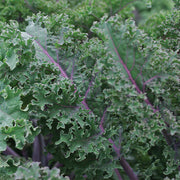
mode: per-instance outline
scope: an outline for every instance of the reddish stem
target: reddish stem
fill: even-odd
[[[126,160],[122,157],[121,156],[120,163],[124,170],[127,174],[130,179],[131,180],[138,180],[138,178],[136,174],[135,174],[130,166]]]
[[[35,41],[40,47],[47,56],[51,61],[56,66],[58,67],[63,77],[68,78],[68,77],[64,71],[59,64],[57,64],[54,60],[48,53],[41,45],[36,39]],[[118,156],[120,156],[120,154],[119,150],[116,146],[112,139],[109,139],[109,142],[113,144],[113,147]],[[85,97],[81,103],[85,106],[85,107],[87,110],[91,110],[90,109],[87,104],[85,100]],[[138,89],[139,89],[132,77],[130,73],[125,64],[124,65],[127,70],[128,70],[131,80],[133,80],[138,91]],[[119,180],[121,180],[122,179],[117,169],[115,169],[116,175],[118,172],[118,176]],[[87,95],[89,91],[91,86],[92,86],[91,83],[90,84],[87,91],[86,92],[85,96],[87,96]],[[132,169],[131,168],[131,172],[130,169],[127,173],[135,174],[134,173]],[[127,165],[128,163],[124,160],[126,163]],[[123,62],[122,59],[121,61]],[[103,119],[102,122],[103,124]],[[103,130],[103,125],[102,128]],[[117,49],[116,50],[117,52]]]
[[[92,77],[91,81],[90,82],[87,90],[85,94],[85,98],[87,98],[88,92],[89,94],[90,89],[92,86],[93,80],[94,82],[95,77]]]
[[[90,109],[87,104],[85,100],[85,97],[81,103],[85,106],[85,107],[87,110],[91,110]]]
[[[39,46],[42,50],[43,52],[50,60],[56,67],[58,67],[63,77],[68,78],[68,77],[66,73],[61,67],[58,63],[55,62],[55,61],[49,54],[42,46],[36,39],[35,41]]]
[[[2,153],[6,155],[11,155],[15,157],[19,157],[21,156],[14,151],[14,150],[9,147],[7,147],[5,151]]]
[[[113,143],[113,148],[116,153],[119,159],[120,155],[120,148],[117,147],[114,142],[110,137],[108,140],[112,145]]]
[[[117,55],[120,62],[123,66],[128,75],[129,78],[132,83],[135,87],[135,88],[139,94],[143,93],[139,88],[132,76],[130,71],[127,67],[126,65],[121,58],[119,53],[115,45],[112,37],[109,31],[108,26],[107,29],[109,33],[110,38],[112,42],[116,55]],[[149,104],[153,110],[154,113],[158,111],[159,110],[155,109],[148,99],[146,95],[146,99],[144,100],[148,106]]]
[[[105,119],[105,115],[107,111],[107,107],[103,113],[103,117],[102,115],[101,121],[99,127],[101,131],[102,135],[105,131],[103,127],[103,124]]]
[[[133,177],[132,180],[138,180],[137,176],[135,174],[130,166],[123,157],[122,157],[120,161],[120,163],[125,171],[127,173],[128,177]],[[118,157],[119,160],[120,157],[120,146],[119,148],[116,146],[114,141],[110,138],[108,140],[112,145],[113,143],[113,148],[116,153]],[[106,112],[107,112],[107,107],[104,112],[102,117],[100,126],[99,126],[101,130],[101,133],[105,132],[104,131],[103,124]],[[122,180],[122,178],[118,170],[119,169],[115,169],[115,172],[119,180]]]
[[[119,180],[123,180],[117,168],[114,170]]]
[[[59,64],[55,62],[55,61],[49,54],[36,39],[35,41],[46,55],[55,66],[57,66],[60,71],[62,76],[68,79],[69,79],[66,73]],[[87,104],[85,100],[85,97],[81,103],[85,106],[85,107],[87,110],[91,110],[90,109]],[[90,87],[89,87],[87,91],[89,91]],[[31,37],[33,36],[29,34]],[[73,85],[73,82],[72,83]]]
[[[157,75],[149,79],[143,83],[143,92],[145,92],[145,88],[146,84],[159,77],[161,76]]]

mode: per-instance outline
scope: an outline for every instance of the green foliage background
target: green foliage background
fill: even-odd
[[[132,172],[140,179],[180,179],[180,113],[179,109],[180,99],[179,87],[180,31],[180,20],[179,0],[140,1],[124,0],[78,0],[74,1],[62,0],[1,0],[0,5],[0,175],[1,179],[78,179],[117,179],[116,169],[120,172],[122,179],[127,180],[130,176],[122,164],[122,159],[126,160],[132,168]],[[41,144],[41,149],[44,153],[41,157],[40,162],[33,162],[33,143],[37,137],[44,139],[45,147]],[[5,155],[6,148],[11,148],[17,157]],[[44,163],[48,152],[51,157],[48,163]],[[26,159],[22,156],[26,151]],[[61,163],[56,167],[57,162]]]

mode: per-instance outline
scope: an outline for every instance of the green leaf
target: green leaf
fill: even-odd
[[[22,103],[20,99],[21,91],[12,89],[11,88],[10,86],[6,86],[0,93],[0,127],[1,139],[0,150],[2,151],[6,149],[6,141],[8,138],[12,138],[15,140],[17,148],[22,149],[24,145],[27,140],[25,139],[29,136],[34,136],[35,134],[33,135],[34,128],[32,128],[32,123],[27,120],[28,118],[28,113],[24,111],[21,109]]]
[[[31,162],[33,163],[28,163],[23,167],[24,166],[19,166],[15,174],[15,179],[19,179],[32,180],[32,179],[36,180],[41,179],[48,180],[52,179],[53,180],[68,180],[70,179],[66,176],[67,177],[63,177],[63,175],[60,175],[60,170],[56,168],[51,169],[51,170],[47,167],[40,168],[38,162]]]
[[[6,59],[6,63],[10,68],[11,70],[15,69],[16,65],[19,61],[18,56],[14,49],[12,49],[8,50],[8,52],[6,54],[6,55],[5,59],[6,57],[5,61]]]

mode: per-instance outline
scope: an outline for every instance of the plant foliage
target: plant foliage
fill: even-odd
[[[137,10],[137,4],[133,5],[134,1],[115,0],[79,1],[21,1],[16,2],[9,0],[0,2],[0,8],[3,12],[0,16],[0,122],[0,176],[5,179],[81,179],[180,179],[180,112],[178,106],[180,102],[179,85],[179,53],[180,25],[179,21],[180,13],[178,6],[179,1],[169,2],[173,8],[158,14],[150,12],[144,19],[138,26],[137,18],[134,14]],[[140,6],[150,6],[150,1],[142,1]]]

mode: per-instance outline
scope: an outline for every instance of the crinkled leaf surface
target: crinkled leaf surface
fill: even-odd
[[[5,59],[6,57],[5,61],[6,59],[6,63],[10,68],[12,71],[16,66],[16,65],[19,61],[17,54],[13,49],[10,49],[7,53]]]
[[[27,112],[26,112],[21,109],[22,103],[20,99],[21,91],[12,89],[10,86],[6,86],[0,93],[0,125],[1,141],[0,150],[2,151],[6,149],[6,142],[7,138],[13,138],[16,143],[16,147],[20,149],[22,149],[26,141],[26,139],[29,135],[33,135],[32,134],[31,130],[32,126],[30,122],[28,122],[28,116]]]
[[[179,104],[178,93],[179,85],[178,60],[179,52],[177,40],[178,34],[178,18],[173,18],[179,16],[177,11],[158,22],[158,27],[147,34],[136,26],[134,21],[128,19],[137,9],[128,4],[132,1],[106,0],[99,1],[83,1],[71,9],[65,14],[56,14],[45,16],[41,12],[27,18],[28,23],[27,28],[23,27],[22,33],[17,22],[13,21],[6,24],[0,22],[0,31],[1,35],[0,44],[0,144],[2,151],[6,149],[7,143],[20,153],[28,152],[29,157],[33,157],[31,150],[35,153],[42,153],[43,157],[47,156],[41,152],[46,150],[48,158],[52,158],[49,162],[49,167],[60,166],[61,172],[71,176],[75,175],[75,179],[116,179],[114,169],[118,169],[123,179],[127,179],[127,172],[118,164],[123,156],[138,176],[143,179],[161,179],[167,176],[171,178],[179,177],[177,167],[179,160],[179,123],[178,118],[179,112],[178,108]],[[15,174],[14,178],[25,179],[58,179],[63,177],[59,175],[59,170],[39,167],[38,163],[19,164],[5,156],[1,156],[2,167],[0,173]],[[29,0],[29,8],[37,8],[42,3],[40,10],[47,12],[53,12],[54,7],[58,12],[64,12],[64,8],[60,11],[59,6],[64,7],[67,11],[67,3],[55,1],[51,2],[39,0],[33,3]],[[41,131],[40,137],[44,137],[44,142],[38,140],[38,147],[42,146],[44,148],[34,148],[32,144],[35,134],[30,119]],[[122,16],[109,17],[118,11],[119,7],[123,9],[118,12]],[[11,14],[9,7],[2,11],[4,16],[6,11]],[[89,28],[95,20],[97,20],[91,30]],[[104,11],[109,15],[102,18]],[[75,27],[80,27],[85,34]],[[48,4],[54,5],[52,9]],[[16,8],[11,5],[12,10]],[[167,134],[162,134],[163,130]]]
[[[34,162],[32,163],[28,163],[24,166],[26,167],[19,166],[15,174],[15,179],[21,179],[30,180],[32,179],[37,180],[43,178],[41,179],[48,180],[66,180],[70,179],[68,177],[64,177],[61,175],[60,174],[60,170],[56,168],[50,170],[50,169],[46,167],[42,168],[39,167],[39,163],[38,162]]]

